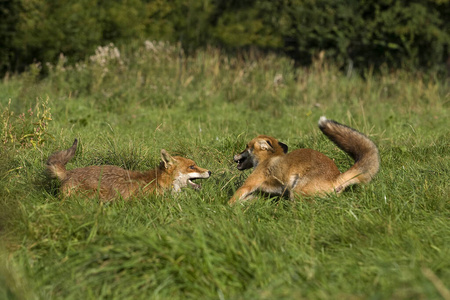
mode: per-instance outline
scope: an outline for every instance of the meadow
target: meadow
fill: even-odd
[[[178,45],[147,41],[120,49],[111,44],[97,49],[96,53],[75,65],[69,65],[63,54],[56,65],[33,65],[28,72],[4,78],[0,84],[1,141],[0,146],[0,299],[450,299],[450,175],[450,131],[448,126],[450,91],[448,82],[431,75],[384,69],[379,72],[367,71],[360,75],[344,73],[331,63],[318,59],[309,68],[298,68],[290,59],[251,51],[232,57],[212,48],[187,57]],[[250,173],[237,170],[232,158],[245,147],[246,142],[258,134],[273,135],[293,149],[303,147],[318,150],[333,158],[342,172],[350,167],[353,161],[320,133],[316,122],[323,115],[363,132],[379,146],[382,169],[370,184],[352,187],[342,194],[291,201],[261,196],[249,203],[229,207],[226,202]],[[200,191],[188,189],[177,195],[168,193],[106,203],[74,197],[62,200],[58,194],[58,183],[47,179],[44,169],[46,159],[53,151],[70,147],[75,137],[80,141],[76,156],[68,165],[68,169],[95,164],[112,164],[135,170],[146,170],[158,165],[160,149],[194,159],[198,165],[212,171],[211,178],[204,180]],[[39,71],[44,66],[47,74],[42,78]]]

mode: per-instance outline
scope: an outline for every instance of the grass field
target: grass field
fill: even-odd
[[[39,79],[39,64],[23,75],[5,78],[0,85],[1,138],[0,151],[0,299],[450,299],[450,175],[449,85],[428,75],[412,74],[399,71],[348,77],[326,62],[318,61],[310,68],[296,69],[290,60],[270,55],[250,54],[232,59],[214,49],[199,52],[195,57],[186,58],[177,46],[147,42],[141,47],[118,49],[111,45],[98,49],[96,54],[75,66],[67,66],[63,55],[57,65],[48,67],[48,76]],[[246,142],[258,134],[273,135],[293,149],[303,147],[319,150],[334,159],[341,171],[350,167],[353,161],[321,134],[316,122],[322,115],[353,127],[369,136],[380,147],[381,171],[371,184],[351,188],[339,196],[291,201],[261,198],[251,203],[229,207],[226,202],[250,173],[237,171],[232,156],[243,150]],[[80,139],[78,152],[67,168],[98,164],[114,164],[128,169],[145,170],[158,165],[160,148],[186,156],[213,172],[200,191],[186,190],[178,195],[169,194],[108,203],[73,197],[62,201],[57,194],[58,183],[47,180],[43,170],[46,159],[53,151],[70,147],[74,138]]]

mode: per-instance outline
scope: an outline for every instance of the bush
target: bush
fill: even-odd
[[[18,14],[18,1],[12,1],[3,1],[0,7],[0,20],[3,20],[0,23],[0,74],[4,73],[11,68],[11,63],[15,60],[14,53],[15,48],[11,46],[14,36],[19,17]]]
[[[219,46],[233,51],[255,46],[259,48],[288,54],[301,64],[310,65],[314,56],[320,53],[348,69],[386,66],[390,68],[420,68],[424,70],[443,68],[449,55],[450,28],[446,20],[450,19],[450,1],[442,0],[393,1],[294,0],[280,1],[263,0],[257,1],[232,1],[226,0],[188,1],[182,0],[166,1],[156,0],[150,1],[136,0],[126,1],[72,0],[63,4],[41,0],[16,0],[3,5],[0,15],[5,17],[0,32],[3,43],[0,53],[2,71],[14,69],[20,71],[33,62],[56,62],[61,52],[72,62],[78,62],[94,52],[97,46],[107,45],[112,42],[117,45],[129,44],[135,40],[160,40],[181,43],[185,53],[189,54],[198,48],[210,45]]]
[[[25,112],[16,115],[11,109],[11,99],[5,108],[1,107],[2,111],[0,118],[2,127],[0,132],[1,134],[1,145],[9,146],[13,148],[18,147],[40,147],[49,139],[53,139],[52,135],[48,133],[48,123],[52,121],[48,98],[44,101],[38,98],[34,109],[30,108]]]

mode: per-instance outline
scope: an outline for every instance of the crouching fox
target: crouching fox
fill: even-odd
[[[76,138],[74,143],[69,149],[57,152],[53,154],[48,158],[46,166],[51,177],[61,180],[61,191],[64,196],[81,193],[91,197],[98,195],[99,198],[104,201],[109,201],[119,196],[125,199],[137,194],[161,193],[166,190],[171,190],[178,193],[184,187],[191,187],[198,190],[201,187],[192,180],[209,178],[211,174],[209,170],[201,168],[192,160],[178,156],[172,156],[164,149],[161,150],[161,161],[159,166],[152,170],[142,172],[127,170],[112,165],[92,166],[70,170],[66,170],[65,166],[70,159],[74,157],[78,142]]]
[[[239,170],[255,168],[241,187],[235,193],[228,203],[233,204],[237,201],[245,201],[251,198],[253,193],[257,191],[277,195],[286,195],[293,199],[296,194],[303,195],[322,195],[333,192],[340,193],[349,185],[369,182],[377,174],[380,164],[378,147],[367,137],[354,129],[322,116],[318,124],[320,129],[327,137],[356,161],[351,168],[341,173],[332,159],[317,151],[310,149],[298,149],[288,153],[288,147],[273,137],[261,135],[250,141],[244,151],[234,156],[234,160]]]

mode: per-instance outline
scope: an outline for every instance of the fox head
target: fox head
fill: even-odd
[[[282,155],[286,154],[288,150],[288,146],[280,142],[276,139],[272,137],[263,135],[259,135],[259,136],[251,140],[247,145],[245,150],[239,154],[234,156],[234,161],[238,164],[237,167],[240,170],[245,170],[250,168],[255,167],[261,162],[270,157]]]
[[[198,179],[202,179],[209,178],[211,174],[209,170],[201,168],[192,160],[183,157],[177,156],[171,156],[166,150],[162,149],[161,152],[161,162],[160,166],[166,173],[170,175],[172,181],[173,191],[178,192],[183,188],[187,186],[191,187],[195,189],[199,189],[202,187],[200,185],[193,182],[193,180]]]

